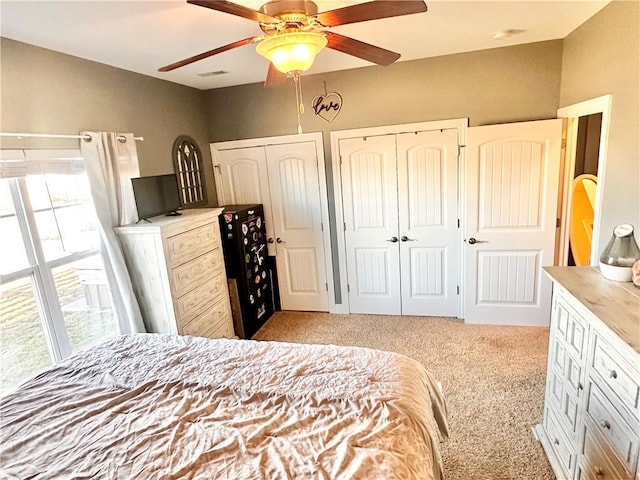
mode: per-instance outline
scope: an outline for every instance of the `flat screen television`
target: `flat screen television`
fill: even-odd
[[[162,215],[181,215],[178,211],[181,207],[177,178],[175,174],[170,174],[166,175],[162,175],[134,178],[131,179],[139,220],[147,220],[152,217]]]

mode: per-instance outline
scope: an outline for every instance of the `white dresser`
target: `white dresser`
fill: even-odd
[[[182,216],[170,217],[163,216],[151,218],[151,223],[142,222],[115,229],[123,248],[127,265],[147,329],[152,332],[210,337],[232,337],[234,333],[219,228],[218,217],[222,208],[182,210]]]
[[[640,453],[640,291],[630,283],[618,283],[607,280],[593,267],[545,267],[553,282],[553,294],[548,363],[543,419],[534,429],[534,433],[543,446],[557,478],[563,480],[640,480],[639,458]]]

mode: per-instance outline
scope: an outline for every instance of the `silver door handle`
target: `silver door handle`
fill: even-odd
[[[488,241],[484,241],[475,239],[474,237],[471,237],[467,240],[466,240],[468,243],[472,245],[478,243],[488,243]]]
[[[405,235],[403,235],[400,240],[403,242],[412,241],[416,241],[416,239],[414,239],[410,238]]]
[[[390,239],[385,240],[392,243],[394,243],[398,242],[398,238],[395,236],[394,236]]]

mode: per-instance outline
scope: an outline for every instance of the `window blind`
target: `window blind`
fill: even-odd
[[[79,149],[56,149],[52,150],[36,149],[20,150],[2,149],[0,152],[0,178],[8,178],[23,177],[29,175],[64,174],[83,174],[85,171],[84,160]]]

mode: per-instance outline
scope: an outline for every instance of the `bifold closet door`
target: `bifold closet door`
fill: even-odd
[[[400,242],[400,260],[402,307],[402,315],[457,316],[459,309],[457,288],[459,267],[457,194],[458,166],[457,130],[450,129],[401,134],[397,135],[398,179],[398,215]]]
[[[218,201],[221,206],[227,205],[250,204],[261,203],[264,207],[266,233],[268,238],[275,238],[271,207],[271,198],[268,179],[266,156],[265,148],[261,146],[217,151],[217,163],[214,167],[216,178]],[[268,243],[269,255],[275,255],[275,247]]]
[[[340,152],[348,286],[350,312],[357,313],[439,316],[457,316],[459,311],[457,288],[459,270],[457,200],[458,165],[457,130],[451,129],[340,140]]]
[[[341,174],[349,298],[350,313],[401,314],[401,309],[398,222],[398,208],[396,142],[393,135],[347,139],[339,140],[341,164]]]
[[[263,203],[269,255],[275,256],[279,286],[281,308],[285,310],[328,311],[328,298],[321,214],[321,206],[316,146],[316,142],[310,141],[273,145],[230,149],[217,151],[216,182],[220,205]]]
[[[320,191],[318,179],[316,142],[303,142],[294,144],[272,145],[266,147],[267,166],[272,206],[273,227],[275,234],[276,262],[278,274],[281,303],[283,310],[328,311],[328,304],[321,214]]]

